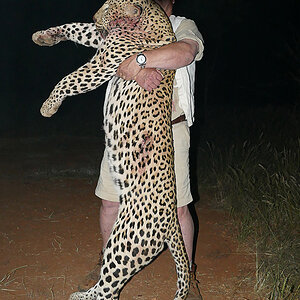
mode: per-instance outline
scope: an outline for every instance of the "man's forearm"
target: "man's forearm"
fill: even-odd
[[[157,49],[146,51],[144,53],[147,59],[146,68],[169,69],[177,69],[188,65],[193,62],[198,52],[198,43],[194,41],[189,39],[190,40],[183,40],[163,46]]]
[[[198,43],[193,40],[189,39],[185,39],[174,43],[163,46],[159,48],[143,52],[146,57],[146,63],[145,67],[153,69],[177,69],[188,65],[193,62],[198,52]],[[119,67],[117,72],[117,76],[119,76],[126,80],[130,80],[135,79],[137,75],[141,69],[136,61],[137,53],[124,61]]]

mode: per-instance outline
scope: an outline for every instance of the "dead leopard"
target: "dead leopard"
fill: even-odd
[[[143,89],[134,81],[126,81],[120,78],[112,85],[111,97],[105,107],[105,115],[104,124],[110,167],[120,195],[120,207],[117,219],[105,248],[99,282],[87,292],[72,294],[69,299],[73,300],[84,299],[96,300],[117,299],[122,288],[131,277],[148,264],[162,251],[166,242],[175,260],[178,279],[175,300],[185,300],[189,290],[189,269],[187,256],[177,217],[173,150],[171,124],[171,100],[173,88],[174,71],[162,70],[164,78],[158,88],[150,92]],[[120,63],[133,54],[158,47],[176,41],[167,16],[155,2],[150,0],[107,0],[94,17],[95,25],[76,23],[51,28],[34,34],[32,39],[39,45],[51,46],[75,34],[79,43],[97,48],[97,53],[89,62],[61,80],[55,87],[41,109],[42,116],[50,117],[56,112],[66,97],[93,90],[114,76]]]

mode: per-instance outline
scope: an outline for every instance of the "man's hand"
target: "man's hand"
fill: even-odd
[[[143,88],[148,91],[151,91],[159,86],[160,83],[163,78],[163,76],[161,72],[154,68],[143,68],[145,69],[140,68],[138,64],[136,62],[136,55],[133,55],[122,62],[118,68],[116,75],[124,79],[125,80],[134,80]]]
[[[137,64],[136,59],[136,55],[132,55],[132,56],[128,58],[119,65],[116,75],[126,80],[131,80],[135,79],[137,75],[141,69],[139,65]]]
[[[162,73],[156,69],[152,68],[143,68],[145,69],[141,69],[136,76],[135,80],[141,87],[150,92],[158,87],[163,77]]]

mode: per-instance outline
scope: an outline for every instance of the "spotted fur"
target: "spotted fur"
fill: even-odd
[[[99,282],[87,292],[71,294],[70,300],[88,299],[93,300],[117,299],[122,288],[131,277],[148,264],[163,250],[166,242],[175,260],[178,279],[177,283],[178,289],[174,299],[181,300],[186,298],[189,288],[188,260],[177,216],[173,149],[171,123],[171,102],[173,87],[174,71],[162,70],[164,77],[159,87],[151,92],[144,90],[134,81],[128,81],[118,78],[112,86],[108,103],[104,108],[104,125],[110,168],[120,195],[120,206],[117,220],[113,227],[112,232],[105,248]],[[119,65],[123,60],[135,53],[155,48],[176,41],[168,18],[159,6],[152,0],[107,0],[94,17],[95,24],[75,23],[51,28],[34,34],[33,39],[37,44],[50,46],[67,39],[96,48],[98,53],[89,62],[61,80],[56,86],[41,108],[41,113],[48,117],[54,114],[66,97],[94,89],[114,76]]]

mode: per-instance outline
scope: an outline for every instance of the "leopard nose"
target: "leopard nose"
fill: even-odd
[[[93,20],[96,24],[96,18],[97,17],[93,16]]]

